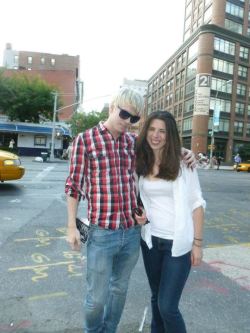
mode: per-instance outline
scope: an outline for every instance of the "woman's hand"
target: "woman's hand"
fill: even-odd
[[[192,266],[199,266],[201,264],[203,255],[202,247],[200,246],[198,246],[194,244],[193,245],[191,253],[191,262]]]
[[[183,160],[183,161],[186,165],[192,169],[195,168],[196,164],[197,161],[194,153],[190,150],[183,148],[182,148],[181,152]]]
[[[76,251],[80,251],[81,247],[80,234],[76,226],[68,226],[67,234],[67,238],[66,239],[68,243],[69,243],[72,250]]]

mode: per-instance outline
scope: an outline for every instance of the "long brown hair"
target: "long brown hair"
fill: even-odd
[[[180,170],[181,150],[181,143],[177,127],[176,122],[172,114],[166,111],[157,111],[151,113],[147,119],[137,139],[136,148],[136,171],[138,175],[147,176],[153,173],[153,168],[155,160],[153,152],[147,141],[147,133],[152,121],[156,119],[161,120],[165,123],[166,131],[166,143],[163,149],[161,158],[161,162],[159,168],[159,173],[155,177],[167,180],[175,180],[178,175]]]

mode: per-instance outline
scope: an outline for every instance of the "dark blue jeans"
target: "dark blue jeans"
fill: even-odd
[[[151,324],[151,333],[186,333],[186,330],[184,321],[178,307],[182,292],[190,271],[191,265],[191,257],[190,252],[179,257],[172,257],[171,252],[172,244],[172,240],[167,240],[152,236],[153,248],[149,250],[146,243],[142,240],[141,245],[144,263],[151,290],[152,321]]]

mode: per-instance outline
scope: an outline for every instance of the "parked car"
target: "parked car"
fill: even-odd
[[[20,158],[16,155],[12,153],[6,151],[0,150],[0,181],[3,182],[9,180],[16,180],[22,178],[25,172],[25,169],[21,164]]]
[[[250,160],[247,160],[249,161],[239,163],[237,167],[236,165],[236,170],[237,172],[244,171],[250,172]]]

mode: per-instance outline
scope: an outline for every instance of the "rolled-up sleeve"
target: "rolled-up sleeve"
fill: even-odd
[[[192,212],[193,211],[197,208],[202,206],[205,211],[206,206],[206,202],[203,198],[199,180],[197,171],[196,169],[192,170],[188,169],[188,174],[189,172],[188,179],[188,185],[189,199],[189,203],[191,207]]]
[[[69,175],[66,180],[65,187],[65,194],[76,199],[79,200],[83,198],[84,200],[85,196],[83,189],[84,185],[84,146],[82,134],[80,134],[74,139],[72,147],[72,151],[70,161]]]

